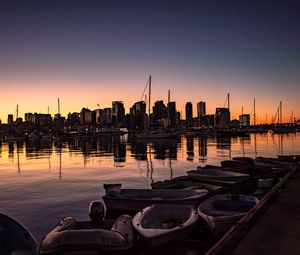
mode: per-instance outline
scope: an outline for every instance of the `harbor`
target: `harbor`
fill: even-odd
[[[201,172],[208,168],[210,172],[230,169],[247,173],[247,168],[237,168],[231,159],[242,157],[258,157],[259,164],[264,164],[262,156],[275,158],[279,155],[294,155],[299,151],[298,133],[286,134],[268,134],[253,134],[248,138],[243,137],[237,138],[196,136],[191,139],[189,136],[182,136],[173,143],[169,141],[139,141],[131,140],[126,135],[123,140],[113,136],[102,138],[96,142],[89,140],[58,143],[43,143],[31,149],[32,143],[21,144],[16,142],[10,146],[4,141],[1,146],[2,155],[1,159],[2,169],[12,168],[6,164],[12,164],[15,171],[2,171],[10,185],[2,185],[8,196],[2,198],[2,212],[14,217],[27,226],[40,243],[42,239],[57,223],[61,217],[74,217],[79,220],[87,221],[88,217],[87,208],[90,202],[98,199],[105,194],[104,183],[121,183],[123,189],[135,189],[134,194],[139,194],[139,190],[161,189],[162,185],[179,191],[183,188],[209,190],[210,194],[215,194],[233,192],[254,192],[256,187],[251,184],[238,186],[231,190],[230,186],[239,179],[232,179],[227,183],[217,177],[213,181],[203,182],[203,178],[191,182],[186,172],[196,169]],[[201,224],[191,236],[182,239],[182,243],[189,243],[192,250],[196,247],[201,250],[202,254],[218,250],[220,240],[216,242],[207,229],[200,234]],[[41,224],[43,215],[36,215],[35,211],[39,212],[41,206],[49,211],[52,217],[47,216],[47,225]],[[15,192],[12,183],[17,183],[23,195],[18,198],[11,195]],[[256,170],[252,170],[254,176],[267,177],[270,173],[265,170],[261,173]],[[186,176],[187,181],[175,186],[169,181],[179,179],[181,183],[182,176]],[[142,245],[138,243],[131,252],[144,253]],[[19,211],[18,206],[22,206],[22,199],[28,204],[28,211]],[[32,196],[33,188],[39,191],[40,196]],[[227,247],[234,242],[226,240],[222,245]],[[284,178],[285,173],[277,170],[276,174]],[[265,193],[258,193],[258,199],[262,199]],[[165,250],[171,248],[166,244],[162,244]],[[35,164],[37,168],[34,172],[30,170]],[[65,194],[69,197],[67,202],[65,197],[58,194]],[[157,248],[151,248],[152,252],[158,253]],[[12,162],[3,164],[6,158]],[[251,226],[256,230],[256,222]],[[117,212],[113,217],[120,216]],[[177,248],[183,253],[182,247]],[[139,208],[131,215],[133,217]],[[105,216],[110,218],[110,212]],[[281,182],[276,181],[275,186]],[[156,197],[162,193],[156,193]],[[32,221],[33,217],[38,221]],[[211,169],[214,165],[216,170]],[[142,207],[147,206],[146,202]]]
[[[250,255],[292,255],[300,253],[300,106],[299,102],[300,66],[300,4],[293,0],[260,1],[138,0],[91,1],[49,0],[2,0],[0,4],[0,235],[0,255]]]

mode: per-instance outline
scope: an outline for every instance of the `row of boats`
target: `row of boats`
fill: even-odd
[[[296,164],[300,159],[300,155],[296,156],[291,155],[274,158],[251,158],[241,157],[228,161],[221,162],[221,166],[207,166],[187,171],[187,175],[168,180],[152,183],[152,189],[123,189],[121,184],[104,184],[105,194],[100,200],[92,201],[89,210],[90,221],[79,221],[70,217],[59,222],[43,239],[39,247],[39,254],[148,254],[169,252],[171,247],[174,254],[188,254],[192,251],[196,254],[203,254],[215,243],[219,240],[242,218],[259,205],[261,200],[272,188],[278,182],[294,169]],[[178,249],[179,243],[184,245]]]

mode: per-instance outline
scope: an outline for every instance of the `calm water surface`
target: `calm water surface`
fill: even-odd
[[[98,199],[104,194],[103,183],[122,183],[124,188],[150,188],[151,182],[171,178],[182,175],[199,165],[214,164],[219,165],[220,161],[229,159],[235,156],[256,156],[275,157],[279,154],[300,154],[300,133],[287,134],[281,135],[267,133],[269,134],[252,134],[248,137],[229,138],[203,137],[181,137],[177,140],[170,140],[139,142],[134,141],[127,136],[117,137],[103,137],[94,141],[84,141],[74,140],[66,142],[47,141],[35,143],[23,143],[15,144],[0,143],[0,212],[10,215],[25,225],[34,235],[38,241],[61,219],[67,216],[73,216],[80,220],[88,220],[88,206],[91,200]]]

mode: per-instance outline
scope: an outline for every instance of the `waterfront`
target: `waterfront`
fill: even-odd
[[[270,157],[283,154],[300,154],[300,133],[280,134],[264,133],[266,134],[252,134],[248,137],[209,137],[205,136],[189,137],[182,136],[177,140],[169,140],[138,142],[127,136],[104,136],[94,141],[82,140],[73,140],[62,142],[48,140],[43,142],[31,143],[10,144],[3,142],[0,148],[0,196],[1,202],[0,211],[15,218],[28,227],[39,241],[62,217],[71,216],[81,219],[88,219],[88,203],[94,199],[98,199],[103,193],[103,183],[121,182],[125,188],[149,188],[152,181],[163,180],[182,175],[188,170],[194,169],[197,165],[215,164],[235,156],[248,156],[252,157],[259,156]]]

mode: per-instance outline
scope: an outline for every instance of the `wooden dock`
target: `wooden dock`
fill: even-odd
[[[294,167],[292,172],[285,177],[280,183],[278,183],[266,197],[262,199],[261,204],[258,208],[255,208],[234,227],[213,247],[205,255],[218,255],[222,254],[241,255],[264,255],[268,254],[277,255],[282,254],[289,255],[300,254],[300,168],[300,164]]]

